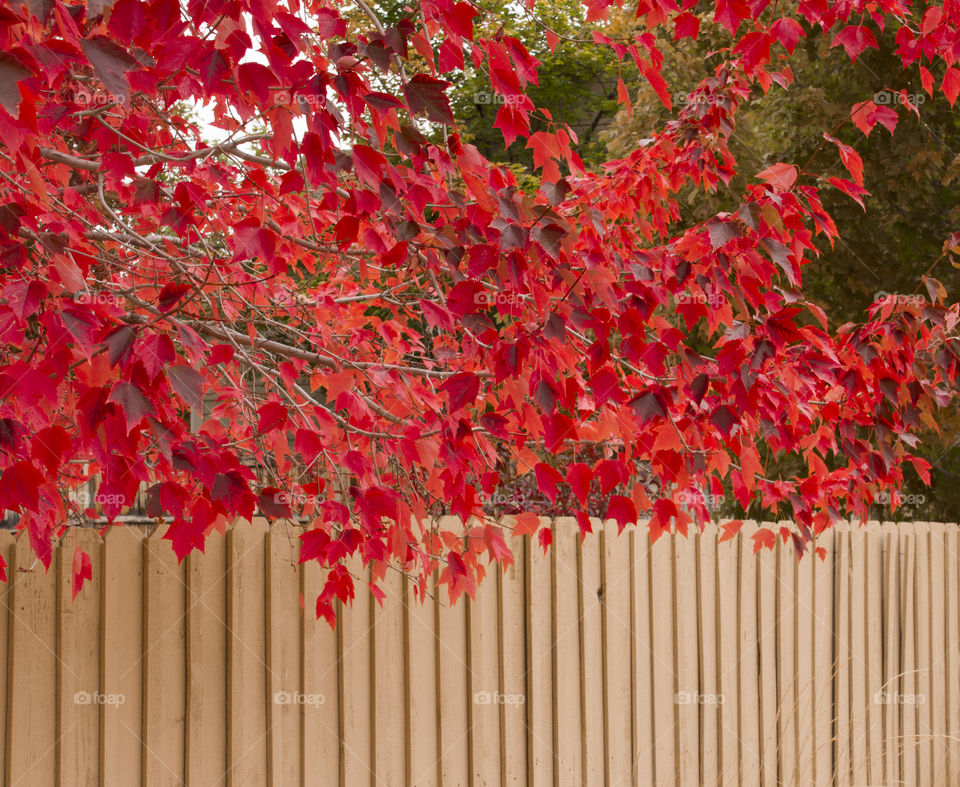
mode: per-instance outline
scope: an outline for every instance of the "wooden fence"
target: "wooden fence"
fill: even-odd
[[[9,787],[55,785],[497,785],[960,785],[960,557],[957,525],[842,526],[820,537],[828,558],[797,563],[788,548],[752,555],[751,523],[735,539],[719,544],[715,527],[689,539],[664,537],[651,547],[644,529],[602,529],[579,546],[574,520],[558,519],[553,551],[517,544],[516,567],[481,584],[476,603],[417,605],[403,576],[391,572],[382,609],[363,591],[333,631],[311,613],[323,576],[316,567],[296,568],[296,528],[241,523],[178,566],[167,542],[133,527],[69,532],[48,574],[34,562],[25,540],[0,533],[10,579],[0,603],[0,709],[0,782]],[[75,545],[93,556],[93,581],[71,602],[71,566]]]

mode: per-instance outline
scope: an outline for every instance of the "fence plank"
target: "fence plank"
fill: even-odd
[[[777,664],[776,679],[778,754],[781,778],[788,783],[799,784],[798,741],[798,720],[799,716],[797,646],[796,636],[797,616],[797,560],[792,542],[785,543],[778,536],[775,554],[777,634],[776,638]],[[790,527],[790,523],[779,522],[777,527]]]
[[[655,782],[659,787],[682,786],[677,783],[679,764],[677,760],[677,694],[680,688],[677,684],[675,661],[675,632],[676,620],[673,604],[673,578],[674,572],[672,539],[662,535],[650,548],[650,588],[651,641],[654,677],[651,696],[653,703],[653,723],[655,767]]]
[[[945,783],[954,784],[960,781],[960,583],[958,583],[958,558],[960,558],[960,544],[957,527],[951,524],[944,524],[943,529],[945,583],[944,588],[944,613],[946,620],[945,636],[946,640],[945,650],[946,672],[945,684],[947,743],[947,759]]]
[[[868,710],[866,727],[867,737],[867,784],[879,784],[883,782],[884,763],[883,758],[883,704],[876,701],[882,694],[884,677],[882,660],[883,644],[882,632],[883,612],[882,602],[883,594],[883,532],[877,525],[863,528],[865,553],[864,557],[865,577],[865,603],[864,616],[866,631],[862,668],[866,683],[865,696]]]
[[[867,744],[868,716],[872,700],[867,693],[867,666],[865,651],[867,641],[866,572],[867,547],[865,532],[859,527],[851,526],[848,539],[850,561],[849,590],[849,636],[847,656],[850,697],[850,752],[853,784],[869,784],[868,765],[869,758]]]
[[[717,653],[717,690],[724,699],[719,707],[718,722],[719,749],[718,754],[719,783],[724,787],[734,787],[741,783],[740,754],[739,750],[740,734],[738,717],[741,697],[738,687],[740,665],[738,659],[738,646],[740,635],[738,592],[738,562],[741,536],[738,532],[732,539],[720,542],[723,532],[718,528],[713,531],[713,537],[717,542],[714,548],[716,584],[716,597],[715,602]]]
[[[930,695],[926,704],[930,708],[933,739],[932,779],[934,784],[945,784],[947,776],[948,747],[947,708],[948,689],[947,666],[949,655],[946,639],[947,604],[945,595],[946,583],[944,556],[947,547],[942,524],[929,524],[929,559],[928,582],[930,602],[929,606],[931,669],[929,676],[930,684]]]
[[[525,595],[527,608],[526,623],[526,664],[528,783],[533,787],[548,787],[554,783],[553,657],[553,595],[551,559],[531,537],[525,551]],[[541,517],[541,527],[548,527],[551,523],[549,519]]]
[[[125,703],[101,715],[101,783],[107,787],[123,787],[140,782],[143,768],[143,750],[141,741],[144,611],[144,531],[134,526],[108,527],[103,540],[103,570],[101,607],[102,635],[101,660],[101,686],[104,693],[125,696]]]
[[[301,684],[301,614],[299,606],[300,582],[297,566],[298,527],[278,521],[270,527],[265,550],[266,630],[265,646],[268,700],[267,707],[267,730],[268,784],[279,786],[300,784],[302,778],[300,753],[302,713],[318,699],[303,692]]]
[[[207,537],[203,553],[193,552],[186,559],[187,607],[186,628],[187,681],[186,712],[186,780],[189,787],[213,787],[221,782],[227,770],[227,739],[226,728],[227,672],[225,655],[227,651],[227,553],[225,537],[215,532]]]
[[[264,520],[256,518],[251,522],[237,521],[227,533],[227,549],[228,561],[227,594],[229,633],[227,650],[228,670],[228,760],[227,787],[235,787],[266,784],[267,761],[266,716],[267,690],[265,656],[265,554],[267,527]]]
[[[882,530],[885,551],[884,556],[883,617],[884,625],[883,662],[883,693],[898,692],[900,687],[900,637],[901,633],[900,604],[901,582],[900,578],[901,548],[899,532],[893,523],[884,523]],[[901,779],[900,728],[898,706],[885,702],[882,707],[885,739],[885,758],[884,777],[885,783],[899,784]]]
[[[775,727],[762,728],[761,701],[769,698],[763,690],[763,661],[761,661],[760,636],[765,611],[772,611],[773,595],[766,596],[766,605],[761,608],[760,589],[760,557],[754,554],[754,542],[752,537],[759,528],[756,522],[746,521],[739,535],[737,579],[738,587],[737,607],[738,643],[737,663],[739,751],[739,783],[753,787],[762,784],[764,775],[771,771],[776,777],[776,756],[771,754],[768,765],[764,757],[761,730],[773,731],[775,741]],[[769,652],[765,652],[768,664],[771,657]],[[769,581],[765,580],[764,587],[769,590]]]
[[[915,587],[916,681],[917,750],[918,780],[921,785],[933,784],[933,742],[931,672],[934,655],[931,651],[931,624],[930,613],[932,606],[930,579],[930,553],[929,546],[930,528],[927,522],[914,523],[915,563]],[[942,594],[942,586],[936,591]]]
[[[501,722],[503,750],[501,784],[526,785],[528,769],[527,756],[527,692],[525,668],[526,651],[525,638],[525,620],[527,613],[525,601],[524,552],[526,544],[523,540],[514,539],[514,561],[505,573],[498,571],[500,593],[499,624],[501,635],[500,642],[503,691],[508,700],[501,708]]]
[[[719,669],[718,658],[719,642],[718,621],[716,613],[719,589],[716,575],[717,561],[717,535],[715,526],[708,525],[703,533],[695,532],[691,537],[696,548],[696,573],[695,578],[697,625],[699,636],[698,665],[700,691],[705,699],[698,707],[699,717],[700,763],[701,779],[704,784],[717,784],[720,778],[720,736],[719,732],[720,712],[724,699],[719,684]]]
[[[581,658],[578,620],[580,603],[577,551],[578,528],[574,518],[563,517],[553,520],[554,538],[552,556],[554,602],[553,607],[553,656],[555,785],[580,785],[583,779],[583,721],[580,688],[580,664]]]
[[[813,553],[812,544],[794,567],[796,592],[795,619],[796,708],[794,723],[797,737],[797,777],[805,784],[815,783],[815,720],[816,716],[815,649],[815,631],[818,619],[822,613],[815,605],[814,597],[816,557]]]
[[[632,572],[632,611],[634,633],[631,650],[632,666],[634,681],[632,704],[634,719],[633,759],[635,764],[633,784],[654,784],[654,769],[655,740],[652,696],[655,676],[657,672],[652,646],[650,548],[647,523],[641,520],[630,532],[630,543]]]
[[[323,571],[316,561],[309,561],[301,566],[301,585],[304,602],[304,609],[301,621],[302,671],[301,683],[304,694],[316,697],[318,702],[302,706],[301,720],[303,749],[301,755],[305,787],[334,787],[340,784],[340,719],[338,690],[340,663],[337,634],[324,619],[316,620],[316,601],[323,588]]]
[[[834,687],[834,696],[836,704],[836,725],[834,733],[834,781],[840,786],[851,782],[851,735],[850,634],[851,585],[850,530],[837,524],[835,528],[835,544],[836,558],[834,564],[835,576],[834,618],[835,622]]]
[[[812,556],[812,569],[814,576],[812,607],[816,614],[813,629],[814,646],[813,663],[814,703],[813,726],[813,783],[818,787],[825,787],[832,784],[834,719],[833,697],[834,643],[834,590],[835,532],[833,528],[827,528],[816,539],[816,545],[826,550],[825,557]]]
[[[696,784],[700,783],[699,760],[700,750],[699,731],[701,691],[697,661],[699,649],[697,625],[697,576],[695,535],[685,536],[674,533],[669,536],[673,547],[673,604],[675,627],[674,666],[676,691],[679,695],[676,707],[677,735],[677,781],[679,785]]]
[[[4,786],[8,783],[6,779],[7,773],[6,763],[7,759],[7,716],[11,715],[12,703],[8,703],[8,664],[10,653],[8,636],[14,600],[10,591],[13,584],[13,573],[16,567],[15,560],[15,545],[14,532],[0,528],[0,555],[6,567],[7,582],[0,584],[0,785]]]
[[[901,593],[900,610],[902,629],[900,660],[901,672],[899,695],[915,696],[917,691],[915,583],[916,579],[916,539],[912,526],[901,524],[898,529],[901,543],[900,562]],[[899,751],[901,758],[901,778],[904,785],[918,785],[917,738],[917,724],[916,705],[897,701],[893,705],[899,712],[900,730]]]
[[[467,604],[464,600],[450,607],[447,586],[443,585],[438,590],[437,639],[439,695],[439,741],[441,756],[441,784],[447,787],[470,784],[470,762],[469,729],[472,698],[468,661]],[[447,516],[440,520],[441,529],[453,529],[457,526]]]
[[[601,536],[603,560],[602,567],[602,579],[603,597],[602,604],[604,671],[604,725],[606,745],[606,761],[604,779],[605,784],[630,784],[632,776],[632,729],[633,723],[631,701],[632,680],[629,666],[625,661],[625,655],[630,654],[633,631],[631,616],[631,589],[630,534],[626,532],[618,534],[616,522],[610,520],[604,524]]]
[[[436,785],[440,783],[440,765],[437,709],[439,700],[437,677],[438,634],[436,627],[436,573],[428,581],[423,599],[414,593],[416,582],[406,577],[403,584],[403,601],[404,615],[403,630],[404,674],[403,678],[405,715],[406,747],[408,753],[406,783]]]
[[[372,599],[368,584],[370,576],[368,569],[363,567],[359,558],[353,557],[347,561],[347,568],[354,579],[355,595],[351,606],[338,605],[337,614],[339,639],[339,654],[341,661],[339,693],[340,727],[342,732],[340,753],[341,783],[347,785],[376,784],[373,720],[373,660],[372,656],[373,636]]]
[[[759,681],[758,701],[759,705],[759,729],[758,733],[761,768],[761,779],[764,786],[777,784],[781,749],[780,744],[778,693],[777,612],[778,584],[776,571],[777,553],[762,549],[753,556],[745,555],[746,561],[750,561],[755,565],[744,565],[743,574],[756,571],[756,586],[752,602],[756,609],[756,639],[759,648],[758,661],[747,660],[745,680]],[[764,527],[776,529],[776,525],[769,523],[759,523]],[[755,663],[759,663],[759,675],[751,665]],[[747,709],[742,719],[751,712]]]
[[[582,737],[584,773],[584,782],[588,784],[603,782],[605,769],[603,655],[603,617],[604,589],[602,585],[602,547],[599,520],[592,520],[593,532],[578,544],[579,602],[579,615],[581,659],[580,680],[580,699],[584,723]]]
[[[183,781],[185,775],[186,641],[186,585],[182,569],[167,540],[162,538],[168,526],[156,527],[144,543],[144,670],[143,701],[144,785],[164,785]]]
[[[372,652],[374,681],[372,688],[374,699],[374,747],[376,779],[378,783],[399,784],[403,782],[407,771],[407,755],[404,705],[405,693],[403,649],[404,642],[403,575],[394,569],[388,569],[380,585],[386,596],[380,604],[372,601],[373,625],[373,648]]]
[[[114,712],[127,698],[102,692],[100,682],[100,602],[102,577],[101,540],[96,531],[88,528],[70,528],[63,544],[57,550],[57,684],[58,703],[57,726],[57,783],[61,785],[94,784],[99,780],[100,766],[99,759],[100,715]],[[90,558],[92,578],[86,581],[77,597],[73,599],[73,564],[75,549],[83,550]]]

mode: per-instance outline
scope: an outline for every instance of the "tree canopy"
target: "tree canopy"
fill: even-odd
[[[870,189],[900,189],[898,173],[870,173],[861,154],[923,117],[928,98],[951,125],[959,86],[960,6],[910,6],[901,2],[641,1],[635,9],[599,0],[502,6],[431,0],[410,5],[272,0],[29,0],[0,10],[0,508],[14,512],[45,566],[55,537],[101,513],[113,523],[146,487],[149,515],[169,525],[166,536],[181,559],[233,517],[305,519],[300,558],[329,569],[316,614],[334,620],[334,602],[356,592],[344,561],[358,555],[378,580],[391,565],[425,581],[437,568],[452,600],[473,590],[491,562],[510,564],[510,533],[551,545],[537,506],[561,502],[586,535],[592,513],[626,526],[646,517],[652,538],[706,522],[712,497],[730,493],[739,506],[789,523],[756,535],[758,550],[782,537],[799,555],[816,551],[816,535],[844,516],[865,517],[878,494],[898,495],[907,470],[930,482],[921,442],[954,403],[960,353],[958,310],[941,281],[960,242],[945,218],[925,215],[916,271],[882,289],[920,281],[922,288],[848,302],[840,324],[822,306],[830,278],[810,276],[830,249],[846,243],[835,217],[862,210]],[[852,64],[866,61],[896,84],[842,89],[814,60],[840,50]],[[507,523],[481,516],[509,476],[531,495]],[[831,89],[821,117],[791,111],[791,95]],[[773,140],[786,122],[802,131],[756,156],[750,134]],[[93,507],[70,492],[92,475],[99,479]]]

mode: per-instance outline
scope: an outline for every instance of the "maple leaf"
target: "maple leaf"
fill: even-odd
[[[77,546],[74,550],[72,569],[72,599],[75,600],[83,585],[84,581],[88,581],[92,579],[92,565],[90,556]]]
[[[861,25],[851,26],[846,27],[837,34],[831,43],[831,48],[842,45],[853,63],[867,47],[879,48],[873,33],[867,28]]]
[[[415,114],[425,113],[431,121],[449,125],[454,125],[454,119],[445,92],[451,83],[421,74],[417,74],[403,86],[403,91],[411,112]]]

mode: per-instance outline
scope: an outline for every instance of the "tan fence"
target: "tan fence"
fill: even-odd
[[[795,561],[789,550],[752,555],[751,525],[732,541],[718,543],[716,529],[689,539],[664,537],[651,549],[644,530],[605,530],[578,547],[574,520],[557,520],[555,550],[518,546],[516,567],[483,583],[477,603],[417,605],[399,573],[389,575],[382,609],[363,591],[335,631],[313,619],[312,607],[323,579],[317,568],[296,569],[296,529],[243,523],[178,566],[166,541],[131,527],[68,534],[48,575],[33,560],[24,541],[0,532],[11,580],[0,607],[0,667],[2,783],[11,785],[362,785],[574,784],[649,785],[954,785],[960,783],[960,542],[956,525],[842,527],[821,537],[828,559]],[[94,578],[71,603],[71,565],[75,544],[92,554]]]

